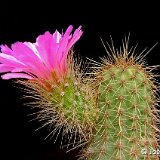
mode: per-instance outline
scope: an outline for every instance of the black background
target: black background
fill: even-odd
[[[84,33],[80,40],[76,44],[74,48],[75,50],[75,54],[80,54],[84,58],[86,57],[93,58],[98,61],[100,57],[106,54],[103,46],[100,40],[100,36],[105,41],[110,41],[110,36],[111,34],[116,47],[120,47],[122,38],[130,33],[130,46],[138,44],[137,52],[141,52],[146,47],[151,48],[156,42],[160,42],[160,11],[158,7],[160,5],[153,3],[138,3],[129,1],[128,3],[116,2],[113,1],[104,3],[100,2],[84,2],[80,1],[70,2],[61,2],[57,3],[53,2],[37,2],[35,3],[27,1],[22,1],[20,2],[9,2],[1,3],[0,20],[0,44],[7,44],[9,45],[17,41],[27,41],[34,42],[36,37],[40,34],[42,34],[46,31],[50,31],[52,33],[57,29],[60,31],[65,30],[71,23],[76,28],[81,24]],[[21,98],[21,93],[18,88],[13,87],[12,81],[4,81],[0,79],[0,104],[1,130],[0,143],[1,151],[4,155],[4,157],[0,159],[7,159],[26,160],[72,160],[77,153],[73,152],[66,154],[58,148],[59,143],[53,144],[53,140],[43,140],[48,132],[44,130],[35,131],[38,125],[36,122],[29,122],[30,118],[26,115],[32,112],[31,110],[23,105],[23,101]],[[160,55],[160,44],[158,44],[149,54],[146,58],[149,65],[155,65],[160,64],[159,53]]]

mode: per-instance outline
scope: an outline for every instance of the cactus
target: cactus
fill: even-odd
[[[40,121],[42,126],[40,128],[47,126],[49,126],[50,130],[49,137],[51,137],[56,134],[56,137],[53,138],[55,142],[59,136],[57,135],[62,135],[61,147],[65,143],[67,143],[67,149],[73,149],[77,147],[85,145],[90,137],[92,130],[93,125],[97,115],[97,110],[95,105],[94,94],[89,86],[87,80],[82,76],[84,75],[80,68],[80,64],[77,63],[73,57],[73,46],[79,39],[83,33],[80,26],[72,33],[73,27],[71,24],[64,33],[60,33],[56,30],[53,34],[47,31],[43,34],[38,36],[35,43],[27,42],[17,42],[11,45],[11,49],[8,45],[1,45],[0,48],[1,49],[0,56],[0,71],[2,79],[6,80],[14,78],[23,78],[16,82],[25,85],[24,90],[30,95],[26,95],[27,98],[30,99],[29,106],[36,108],[36,119]]]
[[[24,85],[24,91],[29,94],[24,97],[34,99],[28,103],[31,107],[38,108],[35,119],[39,120],[43,125],[39,128],[49,126],[50,132],[47,137],[56,135],[54,141],[56,141],[59,135],[62,134],[61,147],[65,143],[64,140],[68,139],[66,143],[68,151],[72,150],[78,147],[83,147],[78,159],[99,160],[127,160],[132,159],[136,160],[143,159],[158,159],[158,153],[160,154],[158,141],[159,137],[158,135],[160,131],[158,127],[159,113],[157,108],[159,96],[159,85],[153,72],[158,66],[146,66],[144,59],[148,52],[143,55],[143,51],[138,57],[135,53],[135,48],[128,49],[129,39],[124,39],[123,48],[119,50],[115,50],[112,41],[112,46],[109,45],[110,52],[106,49],[109,58],[103,58],[103,63],[93,72],[87,77],[80,68],[80,63],[75,62],[72,52],[72,47],[82,34],[81,26],[72,34],[73,26],[69,26],[64,34],[56,31],[52,34],[48,32],[37,37],[36,43],[24,42],[15,42],[10,48],[6,45],[1,45],[0,62],[0,71],[2,79],[22,78],[27,80],[19,80],[16,82]]]
[[[120,51],[114,49],[112,41],[112,48],[109,44],[110,53],[106,48],[108,54],[108,58],[103,58],[103,63],[96,71],[96,80],[98,96],[98,107],[100,111],[99,118],[95,125],[95,131],[94,131],[88,147],[83,150],[81,159],[85,158],[89,160],[127,160],[132,159],[136,160],[145,159],[158,159],[158,154],[156,153],[158,150],[158,139],[159,129],[157,124],[158,122],[158,111],[156,106],[158,106],[158,85],[156,82],[155,76],[152,72],[153,69],[156,69],[156,66],[145,66],[144,57],[146,56],[141,54],[137,57],[135,53],[135,48],[128,50],[128,39],[125,39],[125,43],[123,43],[123,50],[120,49]]]
[[[61,79],[61,81],[54,82],[46,81],[41,83],[34,80],[27,81],[23,81],[19,80],[16,82],[23,85],[22,90],[26,93],[23,98],[30,98],[30,102],[26,104],[34,108],[38,108],[40,110],[35,113],[36,118],[33,119],[38,120],[44,124],[40,128],[48,126],[50,131],[47,137],[53,137],[55,134],[56,136],[54,139],[55,143],[60,133],[62,137],[61,144],[62,149],[65,145],[68,151],[75,149],[75,148],[85,146],[89,139],[94,125],[94,121],[96,120],[97,113],[97,109],[95,103],[95,96],[93,90],[90,88],[86,78],[83,77],[83,73],[80,69],[79,62],[73,59],[73,55],[71,52],[67,59],[68,70],[68,74]]]

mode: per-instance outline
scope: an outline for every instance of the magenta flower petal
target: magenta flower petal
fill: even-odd
[[[42,74],[43,73],[48,71],[46,71],[47,67],[44,67],[44,64],[43,63],[39,58],[26,44],[18,42],[19,43],[16,43],[12,45],[12,49],[14,53],[16,58],[20,61],[22,62],[32,70],[32,73],[36,74],[39,77],[43,77]]]
[[[20,61],[18,60],[14,57],[10,55],[2,53],[0,53],[0,63],[6,64],[16,67],[22,66],[26,65],[24,64]]]
[[[60,34],[57,30],[56,32],[52,34],[47,31],[42,35],[38,36],[36,40],[36,43],[24,42],[17,42],[13,44],[12,45],[10,49],[7,45],[1,45],[0,62],[0,73],[8,72],[12,72],[2,75],[3,80],[4,79],[19,78],[25,78],[29,79],[34,78],[45,80],[48,80],[52,78],[53,73],[56,73],[58,77],[62,77],[66,72],[67,70],[66,66],[67,56],[71,48],[75,43],[81,36],[82,35],[81,26],[77,29],[75,31],[73,35],[71,33],[73,29],[73,25],[70,25],[64,34]],[[28,75],[33,75],[33,77],[32,77]]]
[[[27,60],[33,60],[31,61],[38,60],[38,58],[35,54],[28,46],[21,42],[17,42],[11,45],[13,46],[11,46],[14,56],[19,60],[23,62],[23,60],[25,64]]]
[[[56,30],[54,34],[53,33],[53,38],[55,42],[55,43],[59,43],[59,42],[61,38],[61,34]]]
[[[75,42],[79,40],[79,39],[83,33],[82,29],[81,31],[81,26],[79,26],[75,31],[73,35],[73,37],[68,44],[68,49],[69,49],[73,46]]]
[[[73,27],[71,26],[69,26],[59,43],[60,44],[59,47],[58,51],[57,56],[58,63],[60,63],[61,58],[64,56],[66,55],[64,54],[68,54],[67,47],[70,37],[71,38],[70,34],[72,31]]]
[[[3,80],[4,79],[7,80],[13,78],[21,78],[32,79],[34,78],[26,74],[20,73],[8,73],[6,74],[5,74],[1,76]]]
[[[1,73],[6,72],[10,72],[13,68],[14,70],[14,68],[5,64],[0,64],[0,69]]]
[[[68,34],[68,38],[69,38],[68,41],[66,48],[63,48],[63,50],[59,52],[62,53],[64,54],[60,57],[59,56],[59,60],[60,68],[62,71],[65,70],[66,66],[66,60],[68,52],[73,45],[77,42],[83,33],[81,30],[81,26],[77,29],[76,29],[72,37],[70,39],[69,36],[70,37]],[[70,35],[71,30],[69,30],[68,32]],[[60,46],[65,46],[65,44],[64,44]],[[56,54],[59,55],[60,56],[60,54]],[[72,29],[71,27],[70,29]]]
[[[37,51],[40,53],[40,56],[43,61],[49,68],[50,70],[51,65],[49,60],[51,55],[54,54],[55,54],[55,53],[54,49],[52,52],[51,49],[51,45],[55,46],[52,48],[55,49],[58,47],[54,41],[53,42],[53,37],[49,32],[45,32],[45,34],[43,35],[41,35],[37,38],[36,43],[37,41],[36,46]]]
[[[7,45],[1,45],[1,52],[7,54],[12,55],[12,51],[13,52]]]
[[[58,64],[56,57],[59,47],[59,42],[61,38],[61,34],[57,31],[53,34],[53,37],[50,43],[50,51],[49,58],[49,62],[52,68],[57,69],[58,69],[58,65],[57,62]]]

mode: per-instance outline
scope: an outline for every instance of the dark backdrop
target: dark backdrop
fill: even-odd
[[[133,46],[138,42],[137,52],[141,51],[146,47],[151,48],[156,42],[160,42],[160,28],[159,19],[160,11],[157,4],[150,3],[146,4],[146,2],[141,4],[136,2],[120,3],[115,2],[109,3],[109,1],[104,4],[101,2],[84,2],[80,1],[70,2],[69,1],[65,2],[38,2],[34,4],[28,1],[15,2],[5,2],[1,3],[0,20],[0,44],[7,44],[9,45],[17,41],[29,41],[34,42],[36,37],[40,34],[42,34],[46,31],[54,32],[57,28],[59,31],[66,29],[72,23],[76,29],[81,24],[84,32],[84,33],[80,40],[75,44],[75,54],[80,54],[83,58],[88,57],[99,61],[99,57],[105,55],[105,51],[100,40],[100,36],[105,41],[110,41],[110,35],[112,36],[116,47],[120,47],[122,38],[130,33],[130,45]],[[13,86],[11,81],[2,81],[0,78],[0,103],[1,131],[0,142],[1,150],[4,155],[6,160],[10,158],[18,160],[73,160],[77,153],[76,151],[66,154],[61,150],[59,148],[59,142],[53,145],[53,140],[44,140],[47,133],[45,130],[41,130],[34,132],[38,125],[36,122],[29,122],[30,119],[27,115],[32,112],[30,109],[23,106],[23,101],[21,98],[21,92]],[[158,44],[150,53],[146,58],[149,65],[153,65],[160,64],[159,53],[160,55],[160,45]]]

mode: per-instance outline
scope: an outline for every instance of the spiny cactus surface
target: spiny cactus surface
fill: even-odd
[[[83,151],[83,154],[86,159],[93,160],[125,160],[158,159],[158,139],[159,129],[157,125],[158,121],[158,111],[156,107],[158,104],[158,97],[157,95],[158,89],[155,78],[151,70],[155,69],[157,67],[146,67],[144,63],[143,56],[135,56],[134,49],[128,50],[128,41],[126,41],[126,45],[123,44],[123,50],[117,51],[109,46],[111,53],[108,52],[108,58],[103,59],[103,63],[97,72],[96,82],[97,86],[98,98],[98,105],[100,112],[99,118],[95,126],[96,130],[88,146],[88,148]]]
[[[48,127],[50,131],[47,137],[54,137],[52,140],[56,142],[57,138],[61,133],[62,139],[61,146],[64,147],[64,145],[71,150],[75,148],[80,147],[86,144],[90,138],[91,134],[97,115],[97,110],[94,99],[95,96],[86,79],[82,77],[83,73],[79,70],[78,62],[74,62],[73,55],[72,53],[68,58],[67,65],[68,63],[68,73],[59,81],[56,80],[56,76],[54,79],[56,81],[47,81],[43,82],[32,80],[34,81],[17,81],[25,86],[24,91],[29,95],[24,97],[28,99],[29,98],[34,100],[27,103],[27,104],[34,108],[38,108],[40,110],[34,114],[36,116],[35,119],[40,121],[42,125],[41,124],[40,128],[49,126]]]

